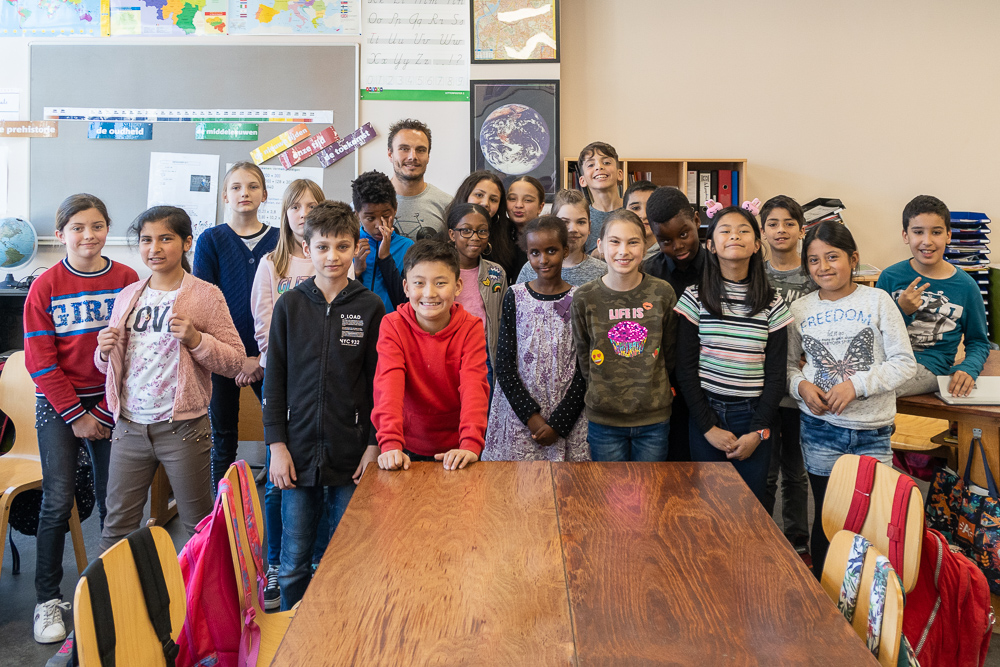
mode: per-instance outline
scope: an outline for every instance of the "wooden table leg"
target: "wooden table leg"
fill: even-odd
[[[164,469],[161,463],[157,469],[152,483],[150,495],[151,499],[150,518],[148,525],[164,526],[168,522],[177,514],[176,501],[170,498],[171,487]]]
[[[88,564],[85,545],[77,506],[76,502],[74,501],[69,525],[78,572],[81,576]]]
[[[1000,479],[1000,421],[971,416],[966,419],[958,419],[958,474],[963,476],[969,455],[969,446],[972,441],[974,427],[982,429],[982,441],[988,463],[995,479]],[[978,452],[974,452],[971,473],[972,482],[984,488],[988,487],[981,457]],[[991,593],[991,604],[995,610],[1000,610],[1000,596]],[[999,624],[994,626],[994,633],[1000,632]]]

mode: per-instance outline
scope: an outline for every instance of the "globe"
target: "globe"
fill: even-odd
[[[550,147],[550,134],[544,119],[535,109],[525,105],[512,103],[497,108],[489,114],[482,126],[479,137],[481,149],[487,162],[496,170],[507,175],[524,175],[539,167],[547,155]]]
[[[0,218],[0,267],[7,269],[15,269],[26,265],[32,261],[37,253],[38,243],[37,234],[32,224],[26,220],[14,217]]]

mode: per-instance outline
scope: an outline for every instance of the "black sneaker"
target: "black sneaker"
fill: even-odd
[[[281,603],[280,596],[280,590],[278,582],[278,567],[275,565],[270,565],[266,574],[266,585],[263,596],[264,598],[264,606],[265,610],[274,610],[279,608]]]

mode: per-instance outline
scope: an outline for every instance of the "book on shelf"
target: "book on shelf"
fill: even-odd
[[[707,171],[700,171],[699,174],[698,206],[702,208],[706,207],[706,201],[712,198],[711,193],[711,172]]]
[[[731,179],[732,201],[733,205],[741,205],[740,195],[739,172],[738,170],[731,170]]]
[[[732,195],[732,172],[729,170],[718,170],[718,202],[724,207],[732,206],[734,202]]]
[[[945,260],[968,271],[976,278],[972,273],[981,268],[985,269],[989,264],[989,226],[991,222],[986,213],[957,211],[950,214],[951,220],[950,227],[951,239],[946,247],[944,255]]]
[[[690,203],[694,205],[698,204],[698,172],[694,170],[687,170],[687,197]]]

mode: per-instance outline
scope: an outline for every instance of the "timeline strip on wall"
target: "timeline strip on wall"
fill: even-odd
[[[321,110],[269,110],[247,109],[148,109],[44,107],[44,120],[85,121],[148,122],[254,122],[317,123],[333,124],[333,112]]]

